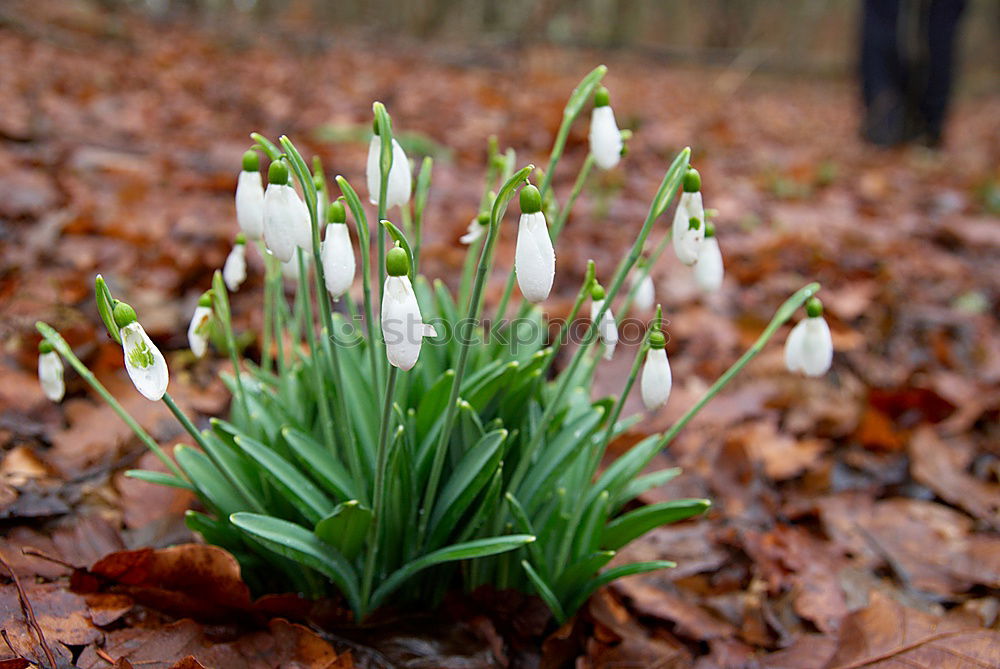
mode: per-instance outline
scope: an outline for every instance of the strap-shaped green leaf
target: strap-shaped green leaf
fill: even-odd
[[[689,518],[704,512],[710,507],[711,503],[708,499],[681,499],[642,507],[618,518],[607,525],[602,538],[601,547],[606,549],[617,550],[629,543],[636,538],[657,527]]]
[[[236,444],[260,465],[265,474],[286,499],[309,521],[314,524],[328,514],[334,504],[303,474],[293,465],[263,444],[249,437],[241,436],[236,438]]]
[[[604,77],[607,71],[607,67],[603,64],[598,66],[585,76],[575,88],[571,94],[564,109],[564,117],[575,118],[582,110],[582,109],[590,100],[596,87]]]
[[[237,513],[230,516],[230,521],[237,527],[251,535],[279,554],[306,565],[324,574],[334,582],[345,597],[358,618],[362,611],[357,575],[348,561],[334,549],[309,530],[290,522],[264,515],[249,513]]]
[[[128,470],[124,473],[126,477],[158,485],[162,485],[194,491],[194,487],[188,482],[173,475],[162,472],[147,470]]]
[[[603,410],[591,409],[566,426],[548,443],[544,449],[539,451],[537,460],[517,492],[518,496],[529,510],[536,508],[535,497],[548,489],[561,470],[573,457],[578,456],[585,451],[579,447],[599,425],[604,415]]]
[[[388,220],[379,221],[395,242],[398,242],[401,248],[403,248],[407,255],[409,263],[409,270],[408,275],[412,282],[414,277],[414,269],[415,265],[413,252],[411,246],[404,233],[394,224]]]
[[[225,477],[204,453],[186,445],[180,444],[175,447],[174,454],[178,464],[190,478],[200,494],[201,498],[223,517],[238,511],[246,510],[245,502],[241,499]]]
[[[649,490],[663,485],[677,477],[681,473],[682,469],[674,467],[663,469],[657,471],[630,481],[618,495],[614,501],[613,508],[617,510],[630,501],[638,497]]]
[[[570,611],[576,611],[595,591],[619,578],[666,568],[675,568],[676,563],[669,561],[651,561],[645,562],[633,563],[612,568],[603,572],[597,577],[589,582],[585,588],[572,600],[566,609]]]
[[[653,214],[653,219],[657,218],[662,215],[673,199],[687,170],[690,160],[690,148],[684,148],[675,158],[666,172],[660,186],[651,203],[650,210]]]
[[[104,323],[109,334],[116,343],[121,343],[120,332],[113,318],[114,300],[106,283],[102,276],[98,274],[95,279],[95,298],[100,317]]]
[[[341,461],[310,436],[294,428],[287,427],[282,430],[282,434],[293,453],[297,458],[303,468],[308,468],[319,482],[332,494],[337,498],[345,500],[358,499],[358,482],[352,479],[349,472]]]
[[[551,588],[530,564],[527,560],[522,560],[521,565],[527,575],[532,583],[536,591],[549,608],[555,618],[560,625],[566,620],[566,615],[562,605],[557,597]]]
[[[562,594],[564,602],[568,597],[575,596],[578,590],[583,587],[588,581],[616,555],[616,551],[599,551],[590,554],[567,566],[559,575],[554,585],[556,591]]]
[[[357,500],[351,500],[338,505],[331,514],[321,520],[316,525],[314,532],[320,539],[334,547],[349,560],[354,560],[363,546],[373,515],[372,511]]]
[[[263,150],[271,161],[277,160],[281,157],[282,151],[271,141],[259,133],[253,132],[250,136],[257,144],[261,150]]]

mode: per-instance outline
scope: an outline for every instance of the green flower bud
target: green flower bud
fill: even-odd
[[[342,201],[338,198],[329,204],[326,211],[326,220],[330,223],[346,223],[346,211]]]
[[[821,301],[817,297],[812,297],[805,303],[805,309],[808,317],[813,318],[822,316],[823,312],[823,306]]]
[[[710,238],[715,236],[715,226],[712,222],[707,222],[705,230],[705,239]]]
[[[248,172],[255,172],[259,171],[259,155],[252,149],[247,151],[243,154],[242,161],[242,170]]]
[[[662,332],[658,330],[654,330],[649,335],[649,345],[651,349],[659,350],[665,348],[666,340]]]
[[[137,316],[133,307],[126,303],[118,301],[114,308],[113,316],[116,326],[120,329],[137,320]]]
[[[404,276],[408,275],[410,268],[410,264],[408,256],[405,250],[397,245],[388,252],[385,259],[386,271],[389,276]]]
[[[246,245],[246,236],[242,233],[238,233],[234,239],[234,245]]]
[[[40,354],[44,354],[51,353],[54,349],[52,345],[48,340],[42,339],[38,345],[38,350]]]
[[[599,283],[595,283],[590,292],[592,300],[601,300],[605,299],[606,295],[606,291]]]
[[[610,95],[608,90],[605,86],[601,86],[596,89],[594,97],[594,106],[597,107],[610,106]]]
[[[490,221],[490,214],[487,212],[481,212],[477,217],[478,224],[484,226],[489,225]]]
[[[534,185],[528,184],[521,190],[519,200],[522,213],[529,214],[540,212],[542,203],[540,192]]]
[[[689,167],[683,178],[683,190],[690,193],[699,192],[701,189],[701,180],[699,172],[695,169]]]
[[[270,163],[268,174],[268,180],[270,184],[283,185],[287,185],[289,178],[289,171],[283,160],[275,160]]]
[[[198,301],[198,306],[205,307],[212,307],[212,296],[211,291],[205,291],[200,297]]]

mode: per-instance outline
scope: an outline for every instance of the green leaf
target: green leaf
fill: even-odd
[[[662,469],[657,471],[630,481],[620,493],[616,497],[613,507],[615,509],[619,509],[628,502],[638,497],[649,490],[663,485],[675,478],[682,472],[681,468],[673,468]]]
[[[562,594],[564,600],[575,593],[616,555],[616,551],[598,551],[584,557],[566,567],[558,577],[555,584],[555,590]]]
[[[591,409],[565,427],[538,452],[537,462],[533,463],[532,469],[521,485],[517,493],[528,509],[537,508],[535,497],[548,490],[564,468],[574,457],[579,456],[586,450],[579,447],[599,425],[604,415],[603,410]]]
[[[108,333],[116,343],[121,343],[119,330],[113,318],[114,300],[106,283],[102,276],[98,274],[95,279],[95,297],[99,314],[106,327]]]
[[[445,547],[420,557],[403,566],[387,578],[375,591],[369,604],[368,611],[372,611],[382,604],[383,600],[410,578],[424,569],[447,562],[485,557],[517,549],[535,540],[533,535],[508,535],[475,540]]]
[[[660,434],[654,434],[641,441],[613,462],[600,477],[595,485],[588,491],[585,503],[590,504],[602,491],[607,490],[612,498],[617,498],[628,484],[639,474],[660,450]]]
[[[373,512],[356,500],[351,500],[338,505],[331,514],[321,520],[316,524],[315,533],[320,539],[334,547],[349,560],[354,560],[363,546],[373,517]]]
[[[650,209],[653,214],[653,219],[657,218],[662,215],[673,199],[687,170],[690,159],[690,148],[684,148],[676,157],[666,172],[659,188],[651,204]]]
[[[259,133],[253,132],[250,136],[268,156],[269,160],[273,161],[280,159],[282,152],[277,146],[268,139]]]
[[[167,486],[195,491],[194,487],[189,483],[170,474],[162,472],[146,470],[127,470],[124,476],[154,484]]]
[[[367,219],[364,208],[359,197],[356,192],[346,179],[339,174],[335,179],[351,211],[355,224],[356,230],[362,249],[369,248],[369,231]],[[364,254],[361,259],[364,261]]]
[[[418,221],[421,220],[428,196],[431,180],[431,174],[433,166],[433,158],[430,156],[425,156],[422,162],[416,183],[414,197],[414,219]]]
[[[574,119],[578,116],[582,109],[591,99],[596,88],[607,72],[607,67],[603,64],[598,66],[583,78],[573,91],[564,109],[564,117]]]
[[[528,517],[522,506],[515,496],[511,492],[506,492],[505,497],[516,525],[522,533],[537,536],[536,532],[531,521]],[[538,541],[528,544],[528,551],[531,558],[547,577],[550,571],[546,560],[545,560]]]
[[[255,462],[233,448],[214,431],[206,431],[203,436],[204,446],[208,455],[240,494],[244,501],[243,509],[247,509],[259,512],[265,511],[258,500],[262,497],[260,483],[260,474]]]
[[[203,539],[208,543],[225,547],[230,551],[241,548],[243,544],[241,533],[226,520],[216,520],[204,514],[188,509],[185,513],[185,524],[189,529],[202,535]]]
[[[549,608],[555,618],[560,625],[566,620],[566,614],[560,602],[550,587],[544,580],[526,560],[522,560],[521,565],[527,575],[532,583],[536,591]]]
[[[341,461],[309,435],[293,428],[286,427],[282,431],[283,436],[302,467],[311,473],[321,485],[338,499],[349,500],[356,499],[360,496],[357,483],[351,478],[350,474]]]
[[[228,481],[205,454],[186,445],[181,444],[175,447],[174,451],[175,457],[179,465],[190,478],[205,501],[218,511],[219,515],[225,517],[234,512],[246,510],[245,503],[236,493]]]
[[[602,537],[603,526],[608,514],[608,505],[609,495],[607,491],[603,491],[597,498],[592,506],[587,509],[580,525],[576,530],[573,542],[573,558],[579,558],[596,550]]]
[[[357,575],[348,561],[333,548],[324,542],[312,532],[296,524],[269,516],[250,513],[236,513],[229,518],[233,524],[254,537],[276,553],[315,569],[330,578],[344,595],[355,614],[359,618],[362,611]]]
[[[388,178],[393,162],[392,139],[391,119],[382,102],[373,102],[373,110],[375,121],[380,139],[380,155],[379,166],[381,177],[381,187],[384,192],[388,182]],[[381,199],[382,195],[381,193],[376,196]]]
[[[263,444],[249,437],[241,436],[236,438],[237,445],[248,455],[256,461],[285,498],[313,525],[328,514],[333,504],[309,479],[290,463]]]
[[[618,518],[608,524],[604,531],[601,544],[604,549],[618,550],[636,538],[659,526],[686,519],[704,512],[710,507],[711,501],[704,499],[681,499],[642,507]]]
[[[398,227],[388,220],[379,221],[387,231],[394,241],[398,242],[401,248],[403,248],[407,255],[409,263],[409,270],[408,275],[411,280],[414,280],[414,271],[415,263],[412,249],[405,235]]]
[[[454,377],[454,371],[449,369],[444,372],[430,388],[423,394],[418,405],[416,415],[416,427],[418,435],[421,439],[428,434],[435,422],[440,420],[446,407]]]
[[[619,578],[666,568],[675,568],[676,563],[668,561],[651,561],[628,564],[609,569],[603,572],[596,578],[590,581],[584,589],[578,594],[567,608],[568,612],[575,612],[595,591]]]

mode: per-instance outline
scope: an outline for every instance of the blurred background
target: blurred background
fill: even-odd
[[[678,438],[655,466],[683,465],[686,473],[645,501],[709,496],[716,508],[705,521],[659,530],[637,545],[641,560],[667,556],[683,565],[668,575],[626,580],[591,614],[648,657],[725,667],[769,653],[837,647],[842,621],[867,609],[876,591],[903,606],[976,628],[997,628],[1000,608],[1000,322],[1000,2],[969,0],[956,26],[953,92],[940,138],[914,133],[886,148],[861,138],[874,119],[863,105],[860,81],[862,2],[842,0],[564,0],[522,1],[395,0],[6,0],[0,3],[0,467],[0,508],[8,540],[20,545],[88,526],[88,541],[62,541],[65,559],[81,563],[121,546],[162,545],[187,538],[180,514],[189,501],[180,493],[125,479],[120,472],[148,458],[74,374],[67,374],[68,399],[58,407],[45,402],[35,379],[37,318],[55,325],[99,376],[164,444],[179,436],[164,412],[135,394],[121,370],[121,352],[103,336],[93,300],[93,276],[101,271],[116,295],[126,295],[171,363],[171,391],[184,406],[207,416],[224,412],[228,399],[216,375],[222,359],[193,360],[186,350],[187,320],[237,234],[232,192],[250,131],[287,135],[361,190],[373,99],[384,101],[410,158],[435,157],[422,270],[455,286],[465,252],[458,239],[477,210],[489,135],[517,151],[519,164],[545,165],[570,90],[602,61],[618,123],[635,133],[620,167],[592,175],[559,243],[556,288],[545,309],[555,317],[567,313],[589,257],[606,277],[631,243],[667,165],[680,148],[690,146],[715,218],[727,273],[723,290],[709,299],[699,294],[688,270],[667,253],[652,271],[668,320],[675,391],[668,406],[618,446],[670,425],[755,338],[782,299],[809,280],[819,279],[836,350],[832,374],[818,381],[785,373],[779,343],[769,346],[738,381]],[[587,110],[574,127],[553,185],[565,199],[587,152]],[[241,329],[250,331],[260,316],[262,262],[254,250],[249,280],[233,298]],[[617,391],[632,355],[625,349],[601,369],[595,394]],[[489,300],[496,301],[512,259],[514,235],[505,231]],[[642,623],[614,626],[607,610],[625,610]],[[933,1],[900,0],[917,15]]]

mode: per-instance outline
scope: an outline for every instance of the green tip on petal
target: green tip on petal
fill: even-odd
[[[705,238],[710,238],[715,236],[715,226],[712,222],[707,222],[705,230]]]
[[[205,291],[200,297],[198,301],[198,306],[205,307],[210,307],[212,304],[212,296],[211,291]]]
[[[594,99],[594,106],[597,107],[610,106],[610,95],[608,89],[603,86],[599,86],[595,92]]]
[[[542,202],[539,189],[530,183],[521,189],[519,200],[522,213],[527,214],[538,213],[541,209]]]
[[[260,160],[257,152],[251,149],[246,151],[243,155],[242,160],[242,170],[248,172],[255,172],[259,171]]]
[[[346,211],[342,202],[339,198],[329,204],[326,211],[326,220],[330,223],[346,223]]]
[[[40,354],[46,354],[51,353],[54,349],[52,344],[48,340],[42,339],[38,345],[38,350]]]
[[[137,317],[135,310],[129,304],[119,301],[115,306],[113,312],[113,316],[116,326],[120,329],[136,321]]]
[[[658,330],[653,330],[649,335],[649,345],[651,349],[657,350],[664,349],[666,344],[666,339],[663,333]]]
[[[821,301],[817,297],[812,297],[805,303],[805,309],[808,317],[813,318],[822,316],[823,312],[823,306]]]
[[[693,168],[689,168],[683,178],[683,188],[684,192],[692,193],[701,191],[701,178],[699,172]]]
[[[689,229],[695,230],[699,229],[701,225],[701,220],[696,217],[691,217],[689,220]]]
[[[592,300],[603,300],[606,296],[606,292],[603,286],[596,282],[592,287],[590,292]]]
[[[288,184],[289,172],[287,167],[283,160],[275,160],[270,163],[268,174],[268,180],[270,184],[284,185]]]
[[[404,276],[408,275],[410,267],[409,259],[405,250],[399,246],[394,246],[386,255],[385,262],[387,274],[391,276]]]
[[[243,233],[239,233],[235,236],[234,243],[236,245],[246,245],[246,237]]]

